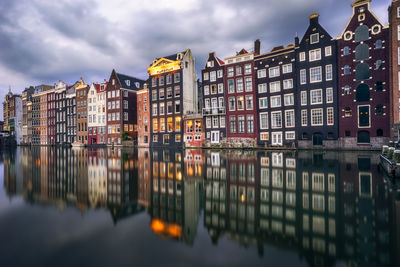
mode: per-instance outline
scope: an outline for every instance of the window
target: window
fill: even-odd
[[[229,120],[230,124],[230,132],[232,133],[236,133],[236,116],[230,116]]]
[[[219,121],[218,116],[213,116],[212,119],[212,127],[214,128],[218,128],[219,126]]]
[[[278,77],[280,74],[280,68],[278,67],[271,67],[273,68],[269,68],[269,77],[271,78]]]
[[[280,85],[280,81],[275,81],[277,82],[271,82],[269,88],[270,86],[270,93],[280,92],[281,90]]]
[[[162,100],[163,100],[165,95],[164,96],[164,92],[165,94],[164,89],[160,89],[159,92],[159,99]]]
[[[375,49],[382,49],[383,46],[382,41],[383,40],[377,40],[375,43]]]
[[[326,65],[326,81],[329,81],[333,79],[333,70],[332,65]]]
[[[272,145],[282,145],[282,133],[280,132],[278,133],[272,133]]]
[[[356,47],[355,54],[356,60],[359,61],[368,60],[369,58],[369,48],[367,44],[360,44]]]
[[[205,86],[204,87],[204,95],[209,95],[210,93],[209,86],[207,85]]]
[[[172,98],[173,94],[172,92],[172,88],[170,87],[168,88],[167,89],[167,98]]]
[[[211,85],[211,94],[217,94],[217,87],[214,83],[214,85]]]
[[[271,125],[272,129],[282,128],[282,116],[281,111],[276,111],[278,112],[271,112]]]
[[[320,67],[316,67],[314,68],[310,68],[310,83],[312,83],[321,82],[322,80],[322,68]]]
[[[153,116],[157,116],[158,110],[158,105],[157,104],[153,104],[152,108],[152,112]]]
[[[258,93],[267,93],[267,84],[265,83],[263,84],[259,84],[258,87]]]
[[[349,65],[345,65],[343,69],[344,76],[345,75],[350,75],[350,66]]]
[[[263,129],[268,129],[268,113],[260,113],[260,129],[265,130]]]
[[[235,80],[228,80],[228,91],[229,93],[233,93],[235,92],[234,81]]]
[[[214,71],[210,72],[210,80],[211,82],[215,82],[216,80],[216,73],[217,72]]]
[[[158,127],[158,119],[156,118],[154,119],[153,120],[153,132],[158,132],[159,128]]]
[[[370,89],[368,85],[366,84],[360,84],[357,86],[356,93],[356,100],[357,102],[361,102],[370,101]]]
[[[282,70],[283,74],[290,73],[292,72],[292,64],[286,64],[282,66]]]
[[[166,114],[165,113],[165,103],[160,103],[160,110],[159,114],[162,115]]]
[[[286,132],[285,135],[285,139],[288,140],[295,140],[295,132]]]
[[[293,79],[286,79],[288,80],[284,80],[283,83],[283,89],[289,89],[293,88]]]
[[[350,48],[347,46],[346,45],[343,49],[343,55],[345,56],[350,55]]]
[[[316,34],[312,34],[310,38],[310,43],[313,44],[318,43],[319,41],[319,33],[314,33]]]
[[[170,74],[168,74],[166,78],[167,78],[167,84],[171,84],[172,82],[172,75]]]
[[[250,77],[246,77],[245,80],[245,91],[247,92],[251,92],[252,90],[252,78]]]
[[[304,61],[306,60],[306,56],[305,52],[300,52],[299,55],[299,61],[303,62]]]
[[[207,67],[211,67],[210,68],[214,67],[214,61],[208,61],[207,63]]]
[[[156,87],[157,85],[157,78],[152,78],[152,87]]]
[[[398,7],[397,10],[397,18],[400,18],[400,7]]]
[[[235,97],[229,97],[228,101],[229,103],[229,111],[235,111]]]
[[[207,118],[206,119],[206,128],[211,128],[211,118],[209,117]]]
[[[180,81],[180,73],[175,73],[174,75],[174,79],[175,83],[179,83]]]
[[[333,107],[329,107],[328,109],[327,107],[327,125],[334,125],[334,111]]]
[[[238,96],[237,99],[237,110],[244,110],[244,96]]]
[[[244,133],[245,131],[245,117],[243,116],[238,116],[238,133]]]
[[[309,61],[311,62],[319,60],[321,60],[321,49],[317,49],[309,51]]]
[[[180,97],[180,86],[175,86],[174,90],[175,96],[176,98]]]
[[[217,73],[217,78],[222,78],[223,76],[223,70],[218,70]]]
[[[300,84],[306,84],[307,82],[306,70],[305,69],[301,69],[303,70],[300,70]]]
[[[345,85],[344,88],[344,95],[350,95],[351,93],[351,89],[349,85]]]
[[[262,98],[259,98],[259,108],[262,109],[268,108],[268,98],[266,97]]]
[[[301,91],[301,104],[302,106],[307,105],[307,92],[305,91]]]
[[[258,70],[257,73],[257,77],[260,78],[265,78],[266,76],[266,69],[260,69],[262,70]]]
[[[251,95],[246,95],[246,110],[253,110],[253,96]]]
[[[294,95],[292,94],[288,94],[284,95],[284,105],[286,106],[290,106],[294,105]]]
[[[359,127],[370,127],[370,106],[358,106],[358,123]]]
[[[360,42],[365,41],[369,39],[369,30],[368,26],[364,25],[360,25],[355,31],[355,40],[356,42]]]
[[[254,116],[252,115],[247,115],[247,133],[254,133]]]
[[[333,88],[327,88],[326,91],[326,103],[333,103]]]
[[[219,107],[221,108],[225,107],[224,101],[224,97],[219,97],[218,99]]]
[[[242,67],[240,66],[236,66],[236,75],[242,75]]]
[[[382,92],[383,90],[383,82],[381,81],[377,81],[376,84],[376,91],[378,92]],[[400,72],[399,74],[399,79],[400,77]],[[399,81],[400,83],[400,78]]]
[[[270,96],[271,102],[271,108],[278,107],[282,106],[281,105],[281,96],[272,96],[271,98]]]
[[[209,80],[209,73],[207,72],[206,71],[203,75],[203,80]]]
[[[307,126],[308,122],[308,119],[307,110],[301,110],[301,125],[303,126]]]
[[[294,110],[286,110],[285,113],[285,126],[288,127],[286,128],[295,127],[295,114]]]
[[[269,133],[260,133],[260,140],[263,141],[268,141],[269,139]]]
[[[375,63],[375,70],[379,70],[382,69],[382,62],[383,64],[382,60],[377,60]]]
[[[351,117],[351,108],[349,107],[345,107],[344,112],[345,115],[343,116],[347,117]]]
[[[332,47],[331,46],[327,46],[326,48],[325,46],[325,54],[326,58],[327,56],[331,56],[332,54]]]
[[[161,76],[159,79],[159,86],[163,86],[164,84],[164,76]]]
[[[245,67],[245,74],[251,74],[252,73],[251,68],[251,64],[246,64]]]
[[[320,109],[312,109],[311,112],[311,126],[322,126],[323,124],[323,110],[322,108]]]
[[[233,67],[229,67],[231,68],[228,68],[228,77],[233,77],[234,75],[234,71]]]
[[[172,102],[168,102],[167,105],[167,114],[172,114],[173,112],[173,103]]]
[[[218,85],[218,93],[221,94],[223,93],[224,87],[222,83],[221,83],[219,84]]]
[[[314,90],[311,90],[310,93],[310,99],[311,105],[320,104],[322,104],[323,103],[322,98],[323,100],[322,95],[322,89],[318,89]]]

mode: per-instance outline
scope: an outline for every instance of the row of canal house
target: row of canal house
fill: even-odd
[[[382,24],[370,9],[370,0],[353,1],[353,14],[343,32],[335,40],[319,23],[319,14],[311,14],[309,26],[301,40],[296,36],[294,44],[275,47],[269,52],[260,55],[260,40],[255,41],[254,52],[249,52],[243,49],[234,56],[221,61],[214,52],[210,53],[202,73],[203,103],[202,114],[204,118],[206,144],[227,144],[231,146],[288,146],[309,147],[314,146],[339,147],[378,146],[386,142],[393,134],[398,137],[397,130],[392,131],[399,119],[399,95],[391,84],[398,82],[399,70],[389,72],[398,61],[389,66],[389,51],[398,58],[398,46],[400,23],[400,3],[394,0],[389,10],[391,26]]]

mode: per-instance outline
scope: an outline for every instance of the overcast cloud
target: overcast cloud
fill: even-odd
[[[146,69],[155,57],[166,56],[190,47],[196,59],[198,73],[204,65],[208,53],[214,50],[221,59],[233,55],[242,48],[252,50],[254,39],[260,39],[262,52],[270,51],[274,46],[292,43],[297,32],[301,38],[308,25],[308,16],[315,12],[321,13],[320,22],[334,38],[341,33],[352,13],[350,5],[353,0],[163,0],[112,0],[59,0],[55,1],[41,0],[0,0],[0,97],[3,98],[10,85],[14,93],[20,93],[28,85],[53,84],[61,79],[70,85],[81,77],[87,82],[98,82],[108,78],[113,67],[119,72],[143,79],[147,78]],[[387,22],[387,10],[390,0],[372,0],[372,9],[383,23]]]

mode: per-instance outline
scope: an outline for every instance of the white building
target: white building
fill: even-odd
[[[88,145],[105,144],[106,142],[106,91],[108,83],[105,81],[100,84],[96,84],[92,83],[89,90],[88,95],[88,101],[87,105],[88,111]]]

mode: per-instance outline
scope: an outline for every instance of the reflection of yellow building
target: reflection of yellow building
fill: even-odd
[[[105,155],[98,157],[97,153],[104,152],[102,151],[94,151],[94,154],[89,154],[88,161],[88,186],[89,202],[92,208],[100,207],[104,207],[107,203],[107,168]]]
[[[138,204],[147,208],[150,206],[150,198],[151,194],[150,177],[151,172],[150,165],[150,153],[149,149],[139,149],[138,152],[138,185],[139,189],[138,196]]]

